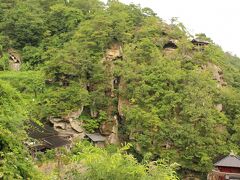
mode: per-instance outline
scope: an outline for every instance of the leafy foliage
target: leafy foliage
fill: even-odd
[[[37,7],[31,4],[25,3],[19,3],[19,4],[8,10],[4,13],[4,16],[0,26],[1,31],[3,31],[5,35],[9,37],[11,39],[13,47],[23,47],[26,45],[36,45],[39,43],[43,36],[44,28],[43,11]]]
[[[19,93],[8,84],[8,83],[1,80],[0,83],[0,160],[0,177],[8,179],[16,179],[29,178],[42,179],[34,168],[33,165],[29,159],[31,159],[26,149],[22,144],[22,141],[25,139],[26,135],[24,131],[25,128],[24,125],[25,118],[27,114],[24,103]]]
[[[72,0],[68,1],[52,0],[2,0],[0,6],[0,128],[0,159],[2,176],[12,178],[24,179],[33,177],[35,172],[32,165],[31,160],[27,161],[28,153],[22,143],[26,137],[24,122],[28,119],[39,120],[46,120],[51,116],[62,117],[84,106],[84,115],[80,116],[86,130],[90,132],[99,131],[99,125],[118,116],[120,137],[122,141],[132,142],[133,146],[129,149],[141,161],[147,157],[151,160],[166,159],[172,163],[176,162],[181,165],[179,172],[183,177],[186,172],[206,174],[212,167],[214,161],[220,156],[228,154],[231,149],[239,153],[240,101],[240,59],[225,52],[208,37],[204,34],[197,34],[196,38],[211,43],[205,46],[197,47],[189,41],[191,36],[182,23],[173,18],[171,24],[167,24],[158,17],[151,9],[132,4],[128,5],[123,4],[116,0],[110,0],[106,5],[97,0]],[[138,164],[132,156],[124,153],[120,150],[112,154],[106,151],[78,143],[74,151],[74,163],[82,163],[87,170],[82,177],[86,179],[90,178],[125,179],[176,179],[174,172],[166,163]],[[21,55],[21,72],[16,72],[11,70],[9,59],[9,48],[16,49]],[[80,178],[78,170],[67,174],[74,179]],[[122,51],[118,57],[114,58],[115,44]],[[175,48],[165,48],[167,43],[174,43]],[[96,115],[91,118],[93,110]],[[218,105],[223,108],[219,110]]]
[[[123,147],[115,152],[111,153],[103,149],[97,148],[87,144],[88,143],[77,143],[73,149],[73,153],[72,158],[74,162],[82,164],[82,169],[86,169],[82,172],[77,169],[73,169],[66,173],[67,178],[76,179],[120,179],[118,180],[125,179],[153,179],[176,180],[178,179],[174,171],[173,172],[174,165],[171,167],[166,165],[166,163],[162,161],[152,162],[147,163],[149,164],[139,164],[134,157],[124,152],[129,148],[129,144]]]

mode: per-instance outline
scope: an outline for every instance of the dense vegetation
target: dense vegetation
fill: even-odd
[[[160,160],[151,162],[146,158],[140,165],[133,156],[126,153],[126,152],[131,146],[128,144],[119,149],[113,146],[109,146],[108,148],[104,149],[98,148],[93,146],[88,142],[83,141],[83,142],[75,144],[70,153],[63,148],[56,151],[49,150],[43,157],[40,153],[39,159],[52,165],[54,170],[47,174],[50,179],[62,179],[85,180],[92,179],[96,180],[107,179],[113,180],[117,179],[122,180],[130,180],[134,179],[139,180],[148,180],[146,179],[161,180],[163,179],[168,180],[179,180],[174,170],[178,165],[175,163],[168,165],[166,161]],[[54,168],[54,162],[58,161],[58,165]]]
[[[126,151],[117,150],[113,152],[106,150],[95,148],[89,145],[79,143],[67,154],[68,158],[67,163],[70,170],[65,178],[74,179],[111,179],[177,179],[174,169],[167,164],[179,163],[178,173],[179,177],[191,174],[199,175],[204,178],[211,169],[214,161],[221,156],[227,154],[232,150],[240,154],[240,59],[225,52],[202,33],[195,36],[199,39],[211,42],[204,49],[196,47],[190,41],[191,37],[182,24],[173,19],[172,24],[167,24],[162,20],[150,9],[140,7],[136,5],[126,5],[114,0],[109,0],[106,5],[97,0],[70,0],[70,2],[62,0],[1,0],[0,9],[0,179],[42,179],[27,149],[23,144],[28,138],[25,130],[28,126],[28,121],[46,122],[50,116],[61,117],[84,106],[84,113],[80,118],[85,122],[84,127],[91,132],[97,131],[100,125],[117,114],[121,120],[119,124],[119,136],[121,142],[128,142],[132,144]],[[9,64],[9,49],[13,49],[21,55],[21,71],[13,71]],[[106,51],[115,45],[121,46],[123,54],[119,58],[110,62],[104,62]],[[217,68],[223,78],[225,86],[215,79],[211,68]],[[173,39],[176,43],[177,48],[168,53],[164,45]],[[119,87],[114,89],[115,96],[110,96],[112,78],[118,78]],[[122,113],[118,112],[119,97],[124,100]],[[70,168],[76,165],[89,169],[83,172]],[[93,108],[97,113],[97,117],[91,117],[90,112]],[[224,108],[220,110],[215,107],[220,104]]]

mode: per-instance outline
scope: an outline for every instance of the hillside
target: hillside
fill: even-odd
[[[186,179],[191,176],[201,179],[206,179],[207,173],[212,170],[214,162],[233,151],[240,155],[240,59],[225,52],[205,34],[190,35],[183,24],[174,19],[171,24],[167,24],[150,9],[131,4],[127,5],[111,0],[106,5],[97,0],[26,0],[3,0],[0,4],[0,179],[81,179],[141,179]],[[31,124],[47,129],[45,134],[51,132],[53,136],[51,145],[46,145],[46,137],[37,138]],[[104,148],[96,148],[85,142],[86,137],[94,142],[105,141]],[[43,143],[44,153],[38,152],[34,159],[32,151],[37,143]],[[42,168],[50,161],[52,170],[48,178]],[[55,148],[67,144],[67,148]],[[62,156],[59,164],[59,152]]]

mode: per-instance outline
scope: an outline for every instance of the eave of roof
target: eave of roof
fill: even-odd
[[[196,39],[192,39],[193,40],[190,42],[194,43],[199,43],[206,44],[210,44],[210,42],[202,40]]]
[[[103,136],[100,134],[97,133],[93,134],[86,134],[86,136],[90,138],[93,142],[104,142],[106,139],[107,138]]]
[[[214,164],[214,166],[221,167],[231,167],[240,168],[240,157],[234,155],[231,155],[227,156],[221,160]]]

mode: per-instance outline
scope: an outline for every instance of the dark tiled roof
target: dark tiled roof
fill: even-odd
[[[240,168],[240,157],[234,155],[230,155],[226,157],[214,164],[214,166],[220,167],[218,166],[225,167],[235,167]]]
[[[52,137],[47,137],[42,139],[49,147],[50,148],[54,148],[63,146],[69,144],[70,142],[62,137],[58,136],[50,136]]]
[[[33,138],[36,139],[40,139],[45,137],[54,136],[52,135],[57,135],[57,132],[51,127],[47,125],[41,126],[36,123],[31,121],[30,124],[30,128],[28,130],[28,135]]]
[[[190,42],[195,43],[206,44],[206,45],[210,43],[210,42],[198,39],[192,39],[192,41]]]
[[[97,133],[93,134],[86,134],[86,136],[92,140],[94,142],[104,142],[106,139],[107,138]]]
[[[66,145],[70,143],[70,141],[63,137],[58,134],[58,132],[53,129],[53,127],[47,125],[41,126],[33,122],[31,122],[31,125],[28,131],[28,134],[31,138],[39,140],[40,142],[44,142],[41,144],[41,148],[44,147],[49,149],[50,148],[54,148]]]

